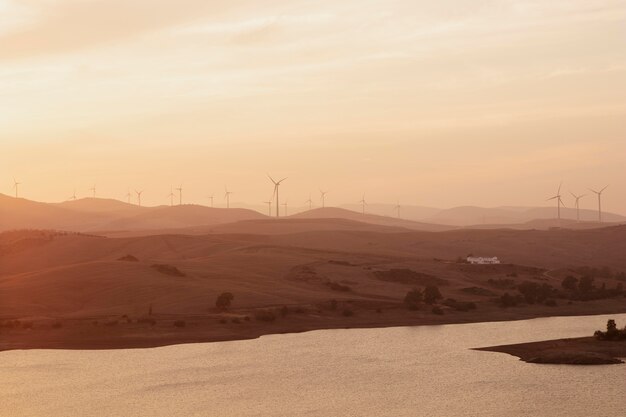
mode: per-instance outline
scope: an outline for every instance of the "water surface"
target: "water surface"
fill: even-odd
[[[605,316],[548,318],[509,322],[373,329],[327,330],[298,334],[265,336],[257,340],[184,345],[151,349],[92,351],[32,350],[0,353],[0,415],[5,416],[400,416],[514,416],[623,417],[626,411],[626,365],[583,367],[527,364],[507,354],[473,351],[468,348],[568,337],[585,336],[604,326],[608,318],[615,318],[620,326],[626,323],[626,314]]]

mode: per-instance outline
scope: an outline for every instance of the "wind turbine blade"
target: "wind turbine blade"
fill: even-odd
[[[549,198],[545,201],[549,201],[559,198],[559,196],[555,196],[551,198]]]
[[[557,194],[561,194],[560,193],[562,186],[563,183],[562,180],[559,186]]]
[[[600,192],[601,193],[608,188],[609,185],[608,185],[604,187]]]

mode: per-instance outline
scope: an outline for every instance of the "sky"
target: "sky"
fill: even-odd
[[[222,204],[225,186],[233,192],[232,201],[254,204],[268,200],[273,188],[265,174],[287,178],[281,192],[291,204],[302,204],[310,196],[319,201],[319,189],[329,190],[328,204],[357,203],[364,193],[370,203],[397,202],[435,207],[545,205],[562,181],[565,204],[572,207],[570,192],[581,193],[610,184],[603,201],[606,210],[626,214],[626,31],[626,0],[441,0],[436,2],[421,0],[263,0],[0,0],[0,193],[13,194],[13,178],[19,180],[21,197],[42,201],[64,201],[74,193],[84,198],[95,183],[100,197],[124,199],[128,190],[144,190],[144,204],[166,204],[171,186],[184,186],[186,202],[208,204],[208,196],[214,193],[216,205]],[[588,196],[580,205],[593,209],[596,201]]]

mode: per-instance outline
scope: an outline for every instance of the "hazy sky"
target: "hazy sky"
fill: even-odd
[[[605,198],[606,210],[626,212],[626,0],[443,0],[435,1],[409,0],[263,0],[0,0],[0,192],[10,195],[14,175],[22,183],[23,197],[54,202],[68,198],[75,187],[80,197],[96,182],[101,196],[123,199],[128,188],[146,190],[143,199],[148,204],[166,203],[170,185],[184,184],[187,202],[207,203],[206,196],[214,192],[220,205],[225,184],[234,191],[233,201],[264,202],[273,189],[264,175],[289,176],[282,190],[292,205],[302,204],[310,191],[317,200],[319,187],[331,190],[329,204],[357,202],[364,191],[369,202],[395,202],[443,207],[458,205],[544,205],[563,179],[565,192],[610,185]],[[587,198],[582,205],[594,208],[594,199]]]

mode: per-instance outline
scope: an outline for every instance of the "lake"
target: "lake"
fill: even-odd
[[[297,334],[265,336],[255,340],[182,345],[150,349],[94,351],[37,350],[0,352],[0,415],[7,416],[365,416],[514,416],[623,417],[626,412],[626,365],[584,367],[528,364],[506,354],[474,351],[469,348],[569,337],[587,336],[604,327],[608,318],[615,318],[621,328],[626,324],[626,314],[596,316],[543,318],[523,321],[374,329],[326,330]]]

